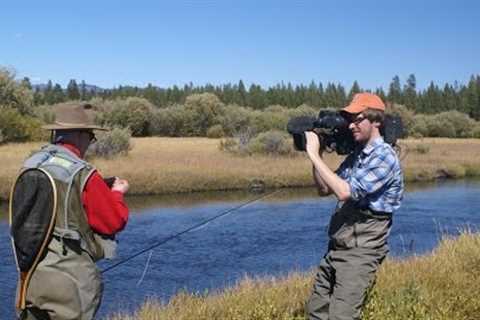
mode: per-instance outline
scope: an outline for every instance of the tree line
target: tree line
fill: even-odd
[[[137,97],[145,98],[154,105],[160,108],[164,108],[179,104],[184,104],[187,97],[193,94],[213,93],[225,104],[230,104],[249,107],[256,110],[262,110],[272,105],[280,105],[289,108],[294,108],[304,104],[311,106],[317,109],[330,107],[335,108],[346,105],[351,99],[354,94],[363,91],[373,91],[389,103],[404,105],[415,113],[430,114],[454,110],[467,114],[473,119],[480,120],[480,75],[472,75],[468,84],[448,83],[441,87],[432,81],[426,89],[418,90],[415,74],[410,74],[403,86],[398,76],[394,76],[386,92],[382,87],[374,90],[362,88],[356,80],[348,91],[343,85],[329,82],[325,86],[320,82],[313,81],[308,85],[301,84],[295,86],[290,83],[282,83],[266,88],[256,84],[252,84],[247,88],[242,80],[235,84],[193,86],[192,82],[181,87],[175,85],[168,88],[162,88],[149,84],[145,87],[129,86],[121,86],[110,89],[102,89],[88,85],[82,80],[79,85],[75,79],[70,80],[65,90],[58,84],[53,84],[51,80],[43,88],[31,86],[29,78],[24,78],[22,82],[25,86],[33,90],[33,105],[53,104],[71,100],[89,100],[93,98],[100,98],[106,100],[113,100],[118,98]]]

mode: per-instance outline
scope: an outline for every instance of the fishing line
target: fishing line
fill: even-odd
[[[222,212],[210,218],[188,228],[182,231],[157,242],[150,246],[128,257],[123,259],[116,263],[112,265],[107,267],[101,271],[102,274],[115,268],[131,260],[140,255],[164,244],[179,237],[184,234],[194,230],[203,226],[207,224],[212,221],[225,216],[235,211],[259,200],[263,199],[276,193],[281,190],[274,190],[260,196],[250,200],[242,204]]]

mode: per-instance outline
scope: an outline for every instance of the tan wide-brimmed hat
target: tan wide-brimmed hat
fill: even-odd
[[[76,103],[66,103],[60,104],[54,107],[55,119],[54,123],[42,126],[43,129],[52,130],[69,130],[82,129],[89,130],[109,130],[106,128],[104,128],[95,124],[94,121],[92,105],[84,102]]]

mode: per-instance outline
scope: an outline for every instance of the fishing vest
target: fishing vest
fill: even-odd
[[[47,145],[29,157],[24,163],[23,170],[37,168],[48,174],[53,180],[56,188],[57,198],[57,206],[55,224],[53,235],[63,240],[67,239],[79,242],[81,249],[85,250],[92,258],[96,262],[104,257],[104,252],[98,236],[91,230],[81,199],[83,190],[88,179],[94,172],[95,168],[65,148],[55,145]]]

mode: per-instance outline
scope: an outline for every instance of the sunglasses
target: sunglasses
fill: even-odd
[[[94,131],[83,131],[89,135],[89,140],[90,144],[94,143],[98,140],[97,139],[94,133],[92,132]]]
[[[366,117],[361,114],[356,117],[354,119],[353,116],[350,120],[350,123],[355,125],[359,125],[363,120],[367,119]]]

